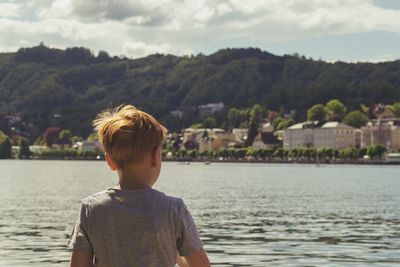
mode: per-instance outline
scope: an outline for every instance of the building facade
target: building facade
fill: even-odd
[[[339,122],[327,122],[320,126],[318,122],[306,122],[302,123],[296,124],[284,130],[283,147],[290,150],[296,148],[329,148],[340,149],[357,147],[356,139],[357,135],[357,129],[354,128]]]
[[[400,118],[383,118],[381,119],[377,119],[369,121],[367,125],[361,128],[361,146],[364,147],[374,144],[380,144],[385,146],[389,150],[400,150]]]

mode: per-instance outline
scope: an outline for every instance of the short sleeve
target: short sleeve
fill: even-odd
[[[87,206],[83,203],[82,203],[80,212],[78,216],[74,227],[69,241],[68,242],[68,247],[73,250],[81,250],[93,252],[93,251],[87,232]]]
[[[193,219],[190,213],[185,204],[181,200],[180,205],[178,212],[177,225],[177,250],[181,256],[188,256],[199,250],[203,247],[203,243],[200,238],[195,224]]]

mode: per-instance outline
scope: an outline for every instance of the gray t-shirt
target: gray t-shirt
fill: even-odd
[[[130,191],[113,188],[110,188],[102,192],[97,193],[83,200],[80,212],[70,239],[68,243],[69,247],[74,250],[86,250],[94,253],[96,266],[118,267],[135,266],[175,266],[177,250],[181,256],[187,256],[201,249],[203,244],[199,237],[196,226],[190,213],[181,199],[172,197],[151,188],[147,189]]]

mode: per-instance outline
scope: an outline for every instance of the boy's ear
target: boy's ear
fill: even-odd
[[[154,167],[158,166],[160,164],[161,160],[161,158],[162,146],[158,146],[154,148],[151,155],[151,166]]]
[[[106,152],[105,154],[105,158],[107,163],[109,167],[112,171],[116,171],[117,169],[117,167],[113,162],[110,157]]]

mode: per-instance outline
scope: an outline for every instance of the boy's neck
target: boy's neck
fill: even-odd
[[[128,168],[130,169],[118,170],[119,181],[119,185],[121,189],[126,190],[138,190],[142,189],[151,188],[152,186],[149,181],[151,181],[150,177],[148,176],[150,175],[149,171],[144,168],[136,169],[138,168]]]

